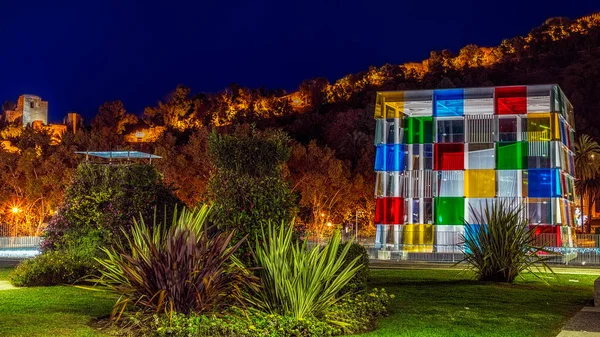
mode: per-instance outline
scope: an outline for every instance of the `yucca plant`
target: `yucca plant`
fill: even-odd
[[[470,209],[475,224],[465,223],[465,232],[462,237],[464,241],[464,258],[461,262],[467,262],[475,273],[478,280],[487,281],[512,283],[519,274],[525,271],[533,272],[546,271],[553,272],[546,262],[552,252],[546,249],[544,245],[539,246],[535,233],[535,226],[529,226],[529,222],[521,213],[523,208],[513,207],[502,201],[490,205],[486,204],[481,212]]]
[[[266,312],[292,316],[297,319],[301,319],[310,315],[319,316],[344,296],[338,296],[339,291],[348,283],[363,266],[357,263],[359,256],[346,265],[344,260],[350,246],[346,245],[340,252],[340,231],[335,231],[330,240],[323,248],[317,247],[308,250],[306,240],[302,244],[293,238],[293,224],[284,224],[277,226],[269,223],[267,227],[262,229],[262,237],[256,239],[256,245],[253,254],[257,264],[260,268],[258,272],[262,286],[260,290],[251,294],[249,300],[257,307]]]
[[[175,210],[170,227],[166,228],[166,220],[159,224],[155,216],[153,227],[148,226],[143,219],[135,221],[130,234],[124,233],[125,241],[111,248],[104,248],[106,258],[97,259],[101,266],[99,278],[94,280],[120,296],[113,309],[113,317],[118,319],[129,304],[146,311],[160,312],[197,313],[216,312],[232,302],[241,302],[244,287],[255,287],[255,278],[231,256],[242,243],[230,244],[233,233],[219,233],[209,237],[204,224],[209,211],[208,207],[204,206],[191,212],[185,209],[179,212]]]

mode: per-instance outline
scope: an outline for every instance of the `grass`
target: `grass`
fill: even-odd
[[[363,337],[409,336],[413,337],[456,336],[556,336],[567,320],[584,306],[593,296],[593,282],[597,275],[582,275],[557,274],[556,279],[546,278],[548,286],[530,274],[526,274],[523,280],[518,278],[515,285],[483,283],[472,281],[470,273],[457,270],[373,270],[372,275],[372,287],[385,287],[387,292],[397,295],[395,301],[391,306],[393,313],[380,321],[377,331],[361,335]]]
[[[109,314],[115,299],[103,292],[87,290],[72,286],[57,286],[55,287],[44,287],[22,288],[0,291],[0,336],[29,337],[56,336],[75,336],[79,337],[96,336],[106,336],[88,325],[94,318]],[[0,281],[6,281],[10,269],[0,269]]]
[[[457,270],[430,269],[426,270],[372,270],[372,287],[384,288],[397,296],[391,306],[393,313],[380,321],[378,329],[360,337],[423,336],[556,336],[564,323],[592,298],[595,275],[579,274],[557,274],[557,278],[547,278],[548,286],[531,275],[526,275],[514,285],[483,283],[471,281],[471,274]],[[0,291],[0,336],[106,336],[88,325],[93,318],[108,315],[115,299],[102,292],[88,290],[70,286],[42,288],[26,288]],[[6,280],[9,269],[0,269],[0,280]]]

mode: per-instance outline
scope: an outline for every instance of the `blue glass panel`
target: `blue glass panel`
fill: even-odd
[[[568,146],[568,138],[569,136],[568,131],[565,124],[561,119],[559,125],[560,123],[561,135],[561,139],[562,143]]]
[[[558,197],[562,196],[560,182],[560,174],[558,169],[530,169],[528,172],[528,196],[531,198],[543,198]]]
[[[434,90],[434,116],[460,116],[464,115],[464,89],[449,89],[445,90]]]
[[[375,171],[401,171],[405,170],[405,152],[403,144],[381,144],[377,146],[376,150],[375,167]]]

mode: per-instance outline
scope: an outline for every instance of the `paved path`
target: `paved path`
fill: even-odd
[[[600,337],[600,307],[596,307],[586,306],[579,312],[569,320],[557,337]]]

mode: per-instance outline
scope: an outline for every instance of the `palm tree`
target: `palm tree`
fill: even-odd
[[[583,199],[587,193],[588,201],[588,221],[586,231],[591,233],[591,214],[592,206],[596,196],[600,190],[600,179],[599,175],[600,165],[600,145],[588,135],[582,135],[575,143],[575,170],[578,177],[576,181],[576,187],[577,191],[580,196],[580,206],[583,213]]]

